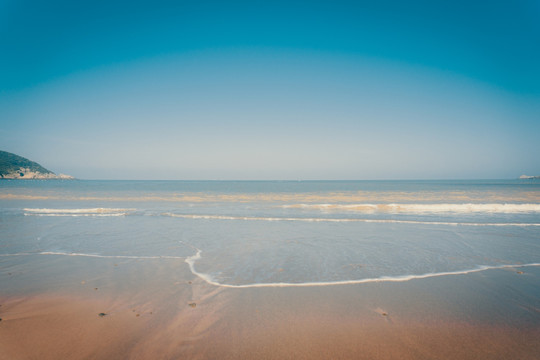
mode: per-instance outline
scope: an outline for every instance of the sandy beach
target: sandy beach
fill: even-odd
[[[83,181],[79,182],[7,184],[4,193],[38,196],[45,199],[2,199],[0,217],[0,360],[55,359],[376,359],[507,359],[534,360],[540,353],[540,275],[537,195],[525,203],[490,202],[494,199],[510,199],[517,194],[539,193],[538,185],[525,185],[515,181],[469,182],[316,182],[305,184],[294,182],[175,182]],[[372,199],[393,195],[396,202],[352,205],[333,197],[333,207],[323,203],[337,191],[353,198],[363,191]],[[209,201],[171,203],[160,199],[177,197],[178,193],[191,198],[198,194],[211,194]],[[312,202],[299,206],[294,196],[310,198]],[[416,200],[403,206],[403,194]],[[454,197],[457,188],[462,192],[459,199]]]
[[[529,267],[521,273],[512,269],[497,270],[433,279],[414,280],[402,283],[379,283],[298,288],[268,288],[230,289],[213,286],[194,276],[184,264],[179,265],[173,261],[164,261],[158,266],[147,266],[145,271],[133,272],[138,261],[127,261],[119,264],[106,260],[102,268],[126,270],[110,278],[110,282],[96,287],[96,282],[88,279],[75,283],[75,278],[62,289],[0,297],[0,359],[339,359],[506,359],[510,358],[536,359],[540,351],[540,307],[537,287],[540,268]]]

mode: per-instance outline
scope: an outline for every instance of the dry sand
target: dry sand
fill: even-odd
[[[536,286],[539,272],[536,268],[535,273],[518,274],[512,271],[496,270],[487,273],[434,279],[416,280],[399,284],[383,283],[305,288],[224,289],[209,285],[183,271],[184,278],[165,289],[163,283],[141,290],[142,296],[106,290],[85,289],[85,293],[74,291],[62,294],[13,295],[0,298],[0,359],[537,359],[540,352],[540,305],[532,287]]]

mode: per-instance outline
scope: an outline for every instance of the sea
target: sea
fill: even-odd
[[[58,276],[50,265],[69,259],[70,272],[77,273],[79,262],[99,267],[101,261],[133,262],[134,266],[150,267],[161,261],[174,262],[177,267],[185,267],[196,277],[212,286],[232,288],[326,286],[378,282],[394,282],[488,271],[492,269],[512,269],[519,272],[540,265],[540,180],[396,181],[108,181],[86,180],[0,180],[0,287],[4,293],[31,292]]]

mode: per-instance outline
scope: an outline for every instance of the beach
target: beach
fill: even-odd
[[[540,350],[540,262],[538,184],[515,182],[396,182],[240,183],[220,182],[87,182],[58,183],[38,182],[4,183],[0,194],[0,289],[0,359],[457,359],[536,359]]]
[[[540,360],[540,1],[329,1],[0,1],[0,360],[351,360]]]
[[[92,281],[69,286],[62,292],[46,292],[23,296],[2,296],[0,300],[0,337],[1,359],[56,359],[61,358],[84,359],[149,359],[153,358],[228,359],[394,359],[505,359],[509,358],[536,359],[540,350],[540,314],[537,286],[540,268],[529,268],[521,274],[510,270],[493,270],[478,274],[458,275],[442,279],[422,279],[399,283],[377,283],[321,287],[229,289],[212,286],[193,276],[186,268],[169,262],[160,271],[134,275],[131,279],[118,277],[119,284],[112,283],[96,290]],[[162,277],[173,266],[178,277]],[[101,266],[114,268],[113,262]],[[117,265],[129,267],[135,264]]]

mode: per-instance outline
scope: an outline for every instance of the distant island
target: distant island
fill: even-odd
[[[521,179],[540,179],[540,176],[534,176],[522,175],[518,178]]]
[[[37,163],[20,156],[4,151],[0,151],[0,179],[75,179],[71,176],[62,174],[56,174]]]

